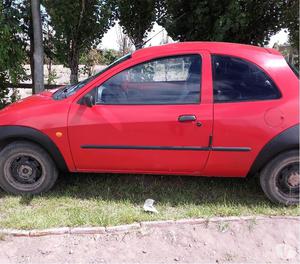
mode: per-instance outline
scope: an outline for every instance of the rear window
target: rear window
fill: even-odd
[[[247,101],[268,100],[277,99],[281,97],[280,93],[272,79],[261,69],[257,66],[250,62],[239,58],[229,56],[217,55],[212,55],[213,69],[214,95],[214,102],[232,102]]]

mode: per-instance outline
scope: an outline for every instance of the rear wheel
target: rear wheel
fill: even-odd
[[[29,142],[21,141],[7,145],[0,153],[0,186],[7,192],[15,194],[39,194],[48,191],[54,184],[58,176],[58,172],[55,164],[47,152],[37,145]]]
[[[271,201],[287,205],[299,204],[300,173],[299,175],[299,153],[296,149],[291,151],[285,152],[279,155],[266,165],[266,167],[262,171],[260,176],[260,180],[261,184],[263,190],[267,196]]]

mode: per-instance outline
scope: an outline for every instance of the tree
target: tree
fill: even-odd
[[[285,11],[283,17],[284,15],[284,25],[289,31],[289,41],[292,46],[297,50],[299,51],[299,0],[293,0],[288,2],[288,6],[289,6]]]
[[[82,55],[80,59],[80,64],[84,64],[85,65],[83,69],[84,73],[88,74],[88,76],[92,76],[95,72],[95,65],[109,65],[122,56],[118,51],[111,49],[97,50],[99,49],[92,49]]]
[[[42,26],[41,16],[40,5],[40,0],[31,0],[31,11],[32,17],[33,39],[33,43],[34,47],[33,51],[34,71],[34,78],[35,82],[33,91],[36,93],[40,92],[44,90],[44,69],[43,71],[44,61],[43,41]]]
[[[265,45],[269,41],[270,37],[282,28],[284,23],[283,18],[283,14],[289,7],[288,3],[295,0],[271,0],[267,1],[263,0],[206,0],[202,1],[194,0],[187,1],[181,0],[174,1],[170,0],[160,0],[160,12],[166,14],[157,22],[165,27],[170,36],[174,39],[182,41],[193,40],[234,42],[258,45]]]
[[[117,30],[117,38],[118,50],[122,56],[123,56],[128,53],[132,50],[132,43],[127,35],[125,34],[124,33],[120,25],[118,25]]]
[[[113,23],[113,7],[109,1],[105,0],[66,0],[62,1],[58,0],[44,0],[44,4],[51,20],[51,24],[55,32],[54,41],[55,42],[56,56],[67,66],[71,69],[70,82],[74,83],[78,82],[78,67],[80,55],[89,51],[92,47],[95,48],[100,43],[103,36]]]
[[[33,61],[34,44],[33,31],[32,18],[30,1],[20,1],[16,3],[16,7],[19,13],[22,14],[22,20],[19,20],[21,31],[22,29],[22,40],[24,44],[28,47],[26,50],[26,54],[29,59],[30,63],[31,74],[31,78],[33,86],[32,93],[34,93],[35,82],[34,77],[34,59]]]
[[[155,21],[156,15],[156,0],[117,0],[117,9],[116,16],[119,21],[119,23],[122,27],[125,34],[129,37],[131,41],[137,49],[142,47],[143,41],[147,36],[149,31],[151,30]]]
[[[7,1],[0,2],[0,108],[1,108],[14,99],[15,93],[13,93],[9,98],[9,90],[7,87],[7,83],[10,82],[16,84],[25,77],[25,72],[22,66],[25,59],[25,47],[21,39],[21,33],[19,25],[20,14],[16,6],[12,1]]]
[[[19,12],[22,16],[19,21],[22,32],[22,39],[27,48],[26,49],[27,57],[30,62],[31,74],[31,78],[33,86],[33,93],[35,93],[34,87],[36,87],[34,76],[34,58],[33,60],[34,46],[33,27],[32,18],[31,5],[31,1],[23,0],[14,0],[16,6]],[[53,38],[53,29],[49,25],[49,17],[43,7],[41,14],[41,19],[43,35],[43,45],[45,56],[45,60],[50,62],[54,59],[53,53],[54,55],[53,45],[54,47]]]

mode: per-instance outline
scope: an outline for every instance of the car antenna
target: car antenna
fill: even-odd
[[[160,34],[164,29],[165,31],[165,28],[162,28],[160,31],[148,39],[141,43],[136,46],[137,49],[141,49],[141,48],[155,37]],[[175,19],[173,23],[180,19],[183,15],[185,15],[186,12],[184,12],[184,13],[180,15],[180,16]],[[165,15],[162,15],[158,20],[162,18]]]

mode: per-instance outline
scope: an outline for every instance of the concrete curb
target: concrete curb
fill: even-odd
[[[226,222],[255,220],[256,221],[281,220],[292,220],[296,221],[300,223],[300,216],[244,216],[238,217],[232,216],[234,217],[216,217],[208,218],[186,219],[175,220],[157,221],[147,221],[143,222],[124,225],[115,226],[107,227],[73,227],[75,228],[66,227],[46,229],[23,230],[9,229],[0,229],[0,235],[6,236],[23,237],[34,237],[54,235],[70,235],[103,234],[126,233],[130,232],[139,231],[143,229],[160,228],[168,227],[174,225],[199,225],[207,223]]]

